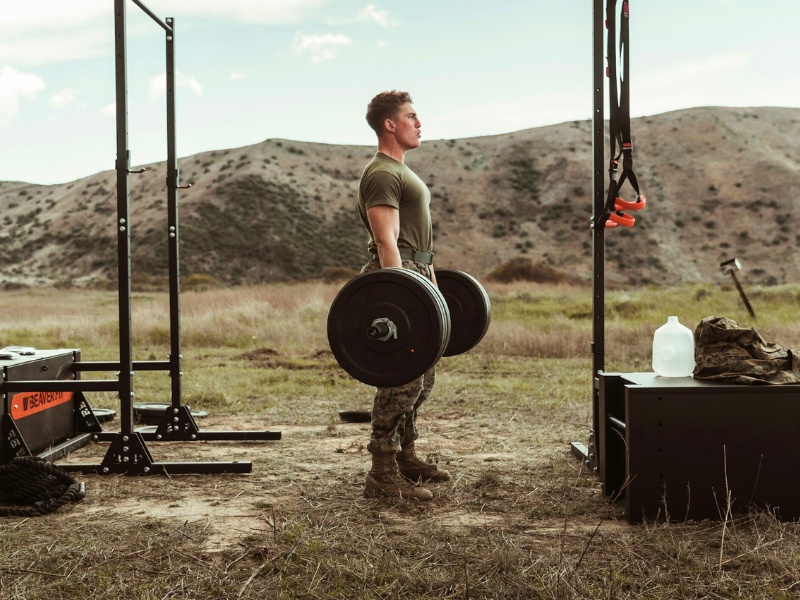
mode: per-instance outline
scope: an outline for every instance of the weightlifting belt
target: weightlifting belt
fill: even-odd
[[[425,252],[412,249],[413,248],[399,247],[399,253],[401,258],[418,262],[428,265],[432,265],[434,253],[430,252]],[[372,254],[374,258],[378,257],[377,251],[373,251]]]

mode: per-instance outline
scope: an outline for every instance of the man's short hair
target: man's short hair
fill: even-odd
[[[379,135],[383,132],[383,124],[386,119],[392,119],[396,117],[400,107],[404,104],[413,102],[409,93],[400,91],[393,90],[379,93],[372,99],[367,108],[366,119],[371,128]]]

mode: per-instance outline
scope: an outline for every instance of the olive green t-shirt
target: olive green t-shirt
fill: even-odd
[[[358,205],[359,214],[364,225],[370,235],[369,244],[370,251],[374,251],[375,247],[374,237],[371,231],[366,213],[368,208],[380,205],[387,205],[398,209],[400,222],[398,242],[398,247],[406,247],[426,252],[433,252],[432,229],[430,210],[430,191],[424,182],[407,166],[382,153],[377,153],[373,159],[366,165],[359,184]]]

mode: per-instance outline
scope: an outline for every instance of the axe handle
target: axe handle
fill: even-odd
[[[755,314],[746,296],[744,291],[739,282],[736,276],[735,271],[731,271],[730,274],[733,281],[743,301],[748,312],[752,318],[756,318]]]

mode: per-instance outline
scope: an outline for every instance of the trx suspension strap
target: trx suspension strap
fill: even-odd
[[[633,227],[636,218],[622,211],[642,210],[645,206],[646,198],[640,191],[638,181],[633,168],[633,146],[631,138],[630,110],[629,15],[629,0],[623,0],[620,11],[619,53],[617,52],[616,33],[617,28],[616,13],[616,0],[608,0],[607,9],[607,55],[608,65],[610,117],[609,121],[610,139],[609,185],[605,213],[601,216],[599,225],[611,228],[618,226]],[[627,201],[620,197],[619,190],[627,180],[637,195],[634,202]],[[618,180],[617,173],[621,156],[623,167]],[[617,64],[618,58],[622,65],[622,72],[620,77]]]

